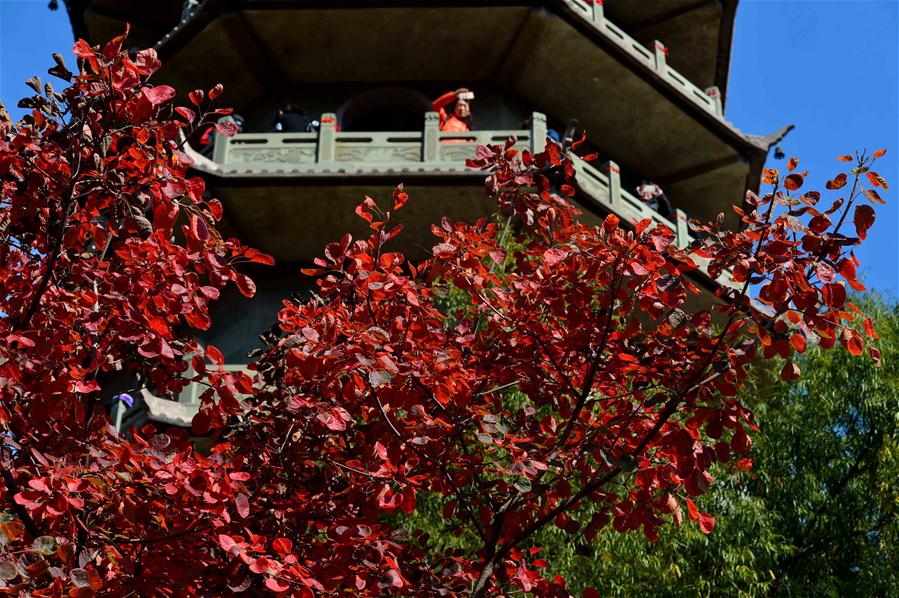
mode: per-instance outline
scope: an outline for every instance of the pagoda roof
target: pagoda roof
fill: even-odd
[[[718,86],[724,100],[727,88],[733,30],[738,0],[604,0],[594,0],[604,7],[606,15],[633,38],[649,47],[658,38],[670,49],[670,64],[700,88]],[[131,42],[139,46],[157,46],[164,51],[174,46],[159,42],[182,24],[184,0],[156,0],[149,2],[134,0],[64,0],[74,34],[93,43],[99,43],[120,33],[126,22],[132,25]],[[435,7],[447,8],[490,5],[547,6],[562,12],[570,11],[570,2],[566,0],[492,0],[488,2],[472,0],[206,0],[198,3],[205,12],[226,12],[248,8],[259,9],[310,8]]]

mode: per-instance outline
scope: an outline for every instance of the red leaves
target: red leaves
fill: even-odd
[[[346,423],[352,421],[352,418],[346,410],[340,407],[333,407],[317,415],[317,419],[325,425],[328,429],[341,432],[347,429]]]
[[[240,517],[246,519],[250,514],[250,509],[248,497],[242,493],[238,493],[235,497],[235,506]]]
[[[687,498],[686,502],[689,516],[692,521],[698,520],[699,529],[706,534],[710,534],[714,528],[715,522],[714,518],[711,515],[700,513],[696,505],[691,499]]]
[[[738,425],[731,440],[731,447],[734,453],[741,454],[748,452],[752,443],[742,426]]]
[[[853,221],[855,225],[858,238],[862,240],[866,239],[868,230],[872,227],[875,220],[875,212],[870,206],[864,205],[858,205],[855,209]]]
[[[188,93],[189,97],[192,104],[196,106],[200,106],[205,96],[203,89],[197,89]]]
[[[847,296],[845,286],[841,283],[838,282],[825,284],[822,288],[822,296],[824,304],[833,309],[840,309],[845,305]]]
[[[183,118],[188,123],[193,123],[196,119],[196,113],[192,110],[183,106],[175,107],[175,112]]]
[[[372,198],[366,196],[361,204],[356,207],[355,212],[359,217],[368,222],[372,223],[375,217],[380,215],[376,204]]]
[[[97,392],[101,389],[99,384],[95,381],[79,381],[75,383],[75,392],[83,394],[88,394],[93,392]]]
[[[226,119],[217,121],[215,125],[215,129],[217,133],[225,137],[234,137],[239,131],[237,123],[234,120]]]
[[[148,87],[144,87],[141,91],[143,95],[154,108],[172,99],[175,95],[175,89],[166,85],[158,85],[160,86]]]
[[[840,173],[833,179],[829,181],[825,185],[827,189],[832,190],[837,190],[843,187],[847,184],[847,175],[844,173]]]
[[[270,266],[276,265],[274,258],[255,249],[249,248],[244,252],[242,257],[252,262]]]
[[[865,333],[869,339],[876,339],[879,337],[875,331],[872,319],[866,317],[863,321],[863,326]]]
[[[699,519],[698,524],[699,528],[702,532],[706,534],[710,534],[713,530],[715,525],[715,521],[714,517],[708,514],[700,514],[698,518]]]
[[[287,538],[277,538],[272,542],[272,547],[279,555],[284,556],[290,554],[293,548],[293,542]]]
[[[604,220],[602,225],[602,229],[607,233],[611,232],[617,228],[620,224],[620,220],[617,216],[613,214],[608,214]]]
[[[221,367],[224,363],[224,357],[219,349],[212,345],[207,345],[205,352],[207,359],[214,364]]]
[[[843,330],[842,341],[845,348],[854,356],[861,356],[864,352],[864,344],[863,340],[859,334],[853,330],[847,328]]]
[[[247,276],[235,272],[232,275],[233,279],[242,295],[248,298],[252,298],[255,294],[256,290],[256,286],[252,279]]]
[[[546,250],[543,255],[543,258],[548,266],[554,266],[565,259],[567,253],[564,249],[557,247]]]
[[[784,180],[784,187],[789,190],[792,191],[799,189],[802,185],[804,181],[803,176],[799,174],[794,173],[788,175]]]
[[[218,534],[218,540],[219,544],[224,552],[231,552],[235,548],[236,542],[232,537],[226,534]]]
[[[885,190],[889,190],[889,187],[886,181],[877,173],[873,171],[867,171],[866,175],[869,181],[872,185],[881,187]]]
[[[882,205],[886,203],[879,195],[875,190],[871,189],[865,189],[863,193],[866,199],[867,199],[872,203],[876,205]]]
[[[405,206],[409,198],[408,194],[404,192],[404,188],[402,182],[394,189],[393,194],[394,206],[394,210],[399,210]]]
[[[19,334],[8,334],[5,339],[7,343],[17,343],[21,347],[35,347],[35,342],[29,338],[23,335]]]
[[[800,378],[800,370],[796,364],[789,360],[782,369],[780,374],[780,378],[785,381],[791,381]]]
[[[290,588],[289,584],[285,583],[274,577],[270,577],[265,580],[265,584],[266,588],[275,592],[285,592]]]

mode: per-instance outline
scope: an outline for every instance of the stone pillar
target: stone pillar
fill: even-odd
[[[336,115],[332,113],[324,113],[322,115],[318,134],[317,155],[317,162],[332,162],[335,160],[336,148]]]
[[[723,108],[722,99],[719,88],[716,86],[711,86],[705,90],[705,93],[712,99],[715,113],[719,116],[723,116]]]
[[[658,73],[663,76],[667,76],[667,66],[666,62],[667,56],[667,47],[660,41],[656,39],[653,43],[653,47],[655,59],[655,67]]]
[[[605,20],[604,13],[603,0],[594,0],[592,4],[592,16],[593,22],[597,24],[602,29],[605,25]]]
[[[200,6],[200,0],[185,0],[182,7],[181,18],[182,21],[187,19],[193,15]]]
[[[546,146],[547,134],[547,119],[545,115],[535,111],[532,115],[531,126],[531,151],[535,154],[543,152]]]
[[[439,160],[439,114],[436,112],[426,112],[425,117],[422,141],[422,162],[435,162]]]
[[[679,209],[675,209],[676,241],[676,246],[681,249],[687,246],[691,240],[688,225],[686,213]]]
[[[606,174],[608,178],[609,195],[608,200],[609,204],[615,206],[620,200],[621,193],[620,172],[618,164],[613,161],[608,161],[602,168],[602,172]]]
[[[216,133],[212,135],[213,141],[213,150],[212,159],[218,166],[223,166],[227,163],[228,157],[228,152],[233,138],[226,137]]]

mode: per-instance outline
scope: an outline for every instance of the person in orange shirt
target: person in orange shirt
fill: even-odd
[[[441,131],[452,132],[466,132],[472,130],[473,126],[469,101],[475,96],[468,88],[460,88],[454,91],[445,93],[432,103],[432,109],[439,113],[439,127]]]

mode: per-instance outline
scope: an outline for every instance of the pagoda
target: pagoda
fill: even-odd
[[[224,293],[213,319],[217,324],[201,339],[221,349],[233,370],[243,368],[259,337],[274,322],[282,300],[311,285],[298,271],[347,230],[358,236],[365,230],[353,210],[364,195],[386,199],[400,182],[412,198],[403,215],[402,250],[421,258],[433,243],[429,226],[445,215],[469,221],[489,213],[492,203],[484,194],[483,173],[465,166],[478,144],[498,144],[515,135],[518,148],[542,151],[547,137],[575,118],[601,160],[588,163],[571,153],[577,177],[577,201],[588,220],[614,212],[626,224],[648,217],[674,230],[680,247],[691,241],[688,218],[711,219],[723,211],[737,225],[730,205],[741,202],[746,189],[758,190],[761,169],[776,138],[745,135],[725,119],[727,81],[737,0],[212,0],[67,0],[66,5],[75,35],[99,44],[131,25],[130,44],[157,49],[164,66],[154,80],[185,92],[223,83],[225,102],[244,118],[243,131],[232,138],[218,137],[206,156],[193,146],[194,170],[226,207],[222,230],[274,256],[279,266],[251,271],[259,292],[251,301],[234,292]],[[199,389],[190,386],[178,397],[159,397],[144,389],[141,405],[118,415],[119,426],[150,419],[187,426],[198,406]],[[473,90],[474,131],[442,132],[430,100],[461,86]],[[273,132],[274,113],[287,104],[296,104],[321,124],[312,132]],[[637,199],[635,188],[644,179],[663,187],[674,209],[668,219]],[[695,282],[711,292],[721,283],[698,271]]]

